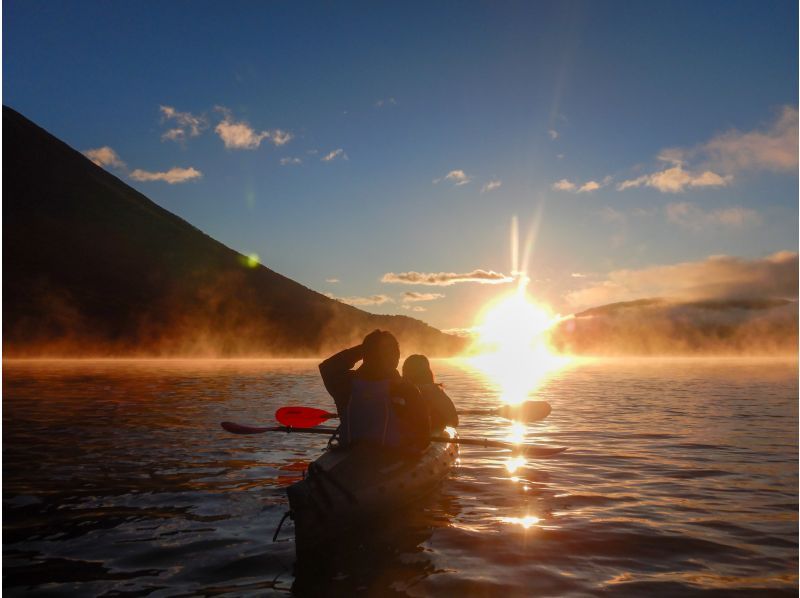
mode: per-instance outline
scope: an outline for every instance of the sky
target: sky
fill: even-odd
[[[530,295],[563,315],[605,303],[655,296],[710,297],[708,289],[745,288],[757,293],[797,294],[770,278],[796,263],[798,244],[798,4],[788,1],[546,2],[45,2],[9,0],[3,3],[3,101],[161,205],[228,246],[313,289],[377,313],[407,314],[443,329],[469,328],[483,305],[511,291],[524,266]],[[518,223],[517,264],[512,260],[512,218]]]

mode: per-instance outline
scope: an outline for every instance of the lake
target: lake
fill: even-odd
[[[273,543],[273,534],[288,505],[284,491],[325,448],[326,437],[296,434],[231,435],[218,426],[222,420],[271,426],[274,409],[285,404],[333,408],[311,360],[179,361],[3,361],[3,586],[7,595],[137,596],[305,594],[395,596],[731,596],[798,595],[798,370],[796,360],[647,360],[576,361],[540,376],[524,393],[552,404],[552,414],[542,422],[524,426],[491,416],[463,416],[459,435],[569,447],[569,451],[551,459],[515,459],[506,451],[462,446],[460,464],[437,491],[411,512],[396,514],[364,542],[331,546],[329,558],[296,564],[290,520]],[[469,362],[434,361],[435,374],[459,408],[498,406],[506,385]]]

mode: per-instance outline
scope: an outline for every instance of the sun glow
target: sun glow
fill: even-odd
[[[479,322],[476,327],[477,337],[473,347],[474,357],[469,359],[469,363],[484,373],[500,387],[502,403],[517,404],[529,399],[550,373],[562,367],[568,362],[568,358],[555,354],[548,344],[548,331],[561,319],[546,307],[533,301],[526,292],[527,280],[522,278],[516,292],[489,305],[478,318]]]

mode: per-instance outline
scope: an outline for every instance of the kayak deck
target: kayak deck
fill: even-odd
[[[287,489],[291,516],[295,524],[295,534],[298,546],[318,543],[337,533],[347,532],[369,518],[415,502],[431,492],[448,473],[458,458],[458,445],[454,443],[432,443],[417,457],[398,457],[368,446],[331,449],[309,465],[307,476]]]

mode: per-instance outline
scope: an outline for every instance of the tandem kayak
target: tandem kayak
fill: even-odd
[[[450,471],[458,458],[458,445],[452,442],[433,442],[419,456],[411,457],[390,455],[365,445],[345,448],[332,448],[309,465],[305,478],[287,488],[291,517],[294,522],[297,551],[311,549],[338,534],[356,532],[373,518],[416,502],[432,491]]]

